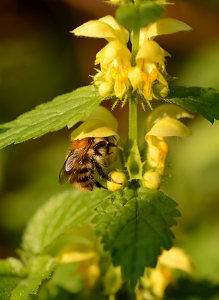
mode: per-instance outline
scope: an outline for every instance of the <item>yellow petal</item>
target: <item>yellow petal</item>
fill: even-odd
[[[110,63],[115,59],[119,57],[125,62],[123,63],[130,65],[131,54],[127,47],[117,40],[109,42],[102,50],[101,57],[102,58],[99,58],[101,65],[105,66],[106,65]]]
[[[158,299],[162,299],[164,295],[164,292],[167,286],[171,281],[172,279],[172,275],[169,270],[167,270],[163,271],[157,268],[153,270],[152,269],[150,276],[150,282],[152,290],[155,295],[156,296],[160,298]]]
[[[187,31],[191,30],[191,27],[183,22],[176,19],[170,18],[162,18],[164,19],[159,19],[159,20],[153,23],[147,27],[146,28],[142,28],[140,32],[139,45],[141,46],[145,41],[146,40],[153,38],[159,35],[170,34],[182,31]]]
[[[144,59],[144,62],[156,62],[161,64],[161,66],[164,62],[164,52],[162,48],[154,41],[146,40],[141,46],[136,56],[136,61],[138,65],[141,65],[142,60]]]
[[[172,118],[165,118],[156,122],[149,132],[146,135],[146,137],[152,135],[152,136],[163,137],[173,136],[182,137],[187,137],[191,135],[191,133],[190,129],[181,122]]]
[[[100,21],[107,24],[112,27],[116,34],[118,38],[122,43],[126,44],[128,42],[129,38],[129,33],[122,25],[117,22],[115,18],[109,15],[104,17],[103,17],[98,20]]]
[[[138,87],[138,86],[144,79],[143,73],[144,74],[138,66],[134,66],[136,67],[131,67],[128,72],[128,77],[134,90]]]
[[[71,140],[80,140],[84,138],[91,137],[106,137],[115,136],[116,139],[120,138],[119,137],[118,133],[111,128],[112,127],[105,125],[107,124],[99,120],[92,119],[87,121],[82,124],[76,129],[72,132],[71,136]]]
[[[92,20],[94,21],[89,21],[83,24],[72,31],[71,32],[75,34],[77,36],[81,36],[99,38],[103,38],[107,40],[107,41],[111,41],[117,39],[118,37],[114,29],[106,23],[102,22],[98,20]]]
[[[168,152],[168,145],[164,139],[164,138],[151,135],[146,135],[146,137],[145,138],[148,145],[147,152],[147,161],[149,166],[153,168],[156,168],[161,176],[164,172],[164,169],[166,157]]]
[[[93,251],[86,252],[70,251],[69,252],[65,251],[65,252],[59,254],[59,255],[56,259],[58,263],[65,263],[76,262],[80,262],[84,261],[89,260],[97,256],[97,253]]]
[[[169,268],[179,269],[187,272],[191,272],[194,271],[194,266],[191,260],[188,256],[183,250],[179,248],[174,247],[169,250],[168,251],[164,250],[158,261],[160,265],[162,265]]]
[[[103,106],[101,105],[97,107],[94,112],[85,119],[85,121],[90,120],[91,120],[95,119],[100,121],[103,122],[114,130],[117,131],[118,126],[118,122],[117,120],[111,112]]]
[[[154,123],[157,121],[167,117],[175,119],[186,118],[193,118],[194,116],[182,108],[174,104],[163,104],[154,109],[150,114],[147,119],[147,129],[150,130]]]

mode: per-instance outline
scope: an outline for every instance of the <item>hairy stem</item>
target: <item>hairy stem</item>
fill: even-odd
[[[135,140],[137,142],[138,137],[137,112],[137,102],[135,98],[133,97],[132,96],[129,102],[129,136],[130,146],[132,146]],[[133,31],[132,50],[132,64],[134,67],[135,63],[135,58],[138,51],[139,43],[139,30],[134,30],[136,31]]]
[[[130,99],[129,104],[129,137],[130,145],[132,146],[135,140],[137,141],[138,137],[138,133],[137,118],[137,103],[134,97]]]

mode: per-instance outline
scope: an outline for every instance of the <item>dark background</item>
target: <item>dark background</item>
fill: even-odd
[[[110,14],[114,14],[115,7],[98,0],[0,0],[0,123],[12,120],[20,114],[31,109],[36,105],[50,100],[57,95],[68,92],[91,81],[90,75],[95,73],[93,64],[96,54],[106,41],[84,38],[76,38],[68,32],[86,21]],[[179,203],[183,216],[175,230],[177,238],[175,244],[183,247],[189,254],[195,263],[197,276],[219,281],[219,259],[218,254],[219,238],[219,126],[217,122],[212,126],[206,121],[198,117],[188,125],[193,129],[193,136],[184,140],[172,139],[167,165],[168,174],[165,178],[163,189]],[[27,221],[40,205],[52,195],[67,187],[58,185],[58,175],[68,149],[68,129],[62,130],[22,144],[12,146],[0,151],[0,259],[15,254],[15,250],[20,244],[21,235]],[[179,78],[174,84],[191,86],[195,85],[219,88],[219,1],[177,0],[175,5],[168,6],[166,16],[177,18],[189,24],[194,29],[189,32],[160,37],[157,41],[173,56],[168,61],[167,69],[170,74]],[[122,111],[119,107],[114,111],[120,122],[120,132],[124,140],[127,130],[127,107]],[[144,132],[144,113],[139,121],[139,128]]]

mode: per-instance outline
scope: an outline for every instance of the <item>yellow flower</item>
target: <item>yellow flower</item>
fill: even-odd
[[[174,281],[173,280],[172,269],[178,269],[189,273],[193,271],[194,271],[194,266],[190,259],[187,255],[183,250],[179,248],[174,247],[167,251],[163,251],[162,255],[159,257],[157,267],[151,271],[150,278],[149,278],[153,294],[160,298],[162,298],[164,294],[164,292],[168,284],[169,284]]]
[[[180,248],[173,247],[167,251],[165,249],[159,258],[156,268],[150,270],[148,273],[146,270],[144,276],[140,280],[139,284],[136,289],[136,295],[138,300],[153,299],[156,297],[156,299],[163,299],[164,293],[167,286],[172,282],[174,282],[174,278],[172,273],[172,269],[176,269],[184,271],[190,273],[194,271],[194,266],[192,262],[186,253]]]
[[[116,97],[121,98],[127,90],[129,86],[128,71],[131,66],[130,62],[131,54],[126,45],[129,39],[129,34],[127,30],[121,25],[111,16],[106,16],[98,20],[90,21],[80,26],[72,31],[75,35],[91,37],[102,38],[106,39],[108,43],[105,47],[98,52],[96,56],[95,64],[100,64],[100,70],[94,77],[94,83],[98,86],[100,94],[103,96],[109,95],[112,90]]]
[[[64,246],[61,250],[56,256],[56,262],[60,264],[77,263],[79,267],[71,272],[73,276],[75,271],[75,273],[79,273],[82,277],[85,283],[87,291],[94,285],[99,277],[100,273],[99,261],[100,257],[98,250],[98,240],[94,236],[93,230],[91,226],[85,223],[81,225],[73,227],[72,229],[68,234],[70,238],[71,242]]]
[[[118,40],[110,42],[102,49],[97,53],[96,58],[95,64],[100,64],[101,69],[94,78],[94,83],[98,86],[99,83],[99,92],[101,92],[100,88],[103,83],[107,82],[113,86],[114,93],[116,97],[121,98],[127,90],[129,86],[128,73],[129,68],[130,69],[131,65],[130,61],[131,57],[131,54],[127,47]]]
[[[117,120],[109,110],[102,106],[98,106],[95,110],[89,117],[84,120],[84,122],[71,133],[71,140],[80,140],[84,138],[91,137],[109,137],[114,136],[118,141],[119,137],[119,136],[117,132],[118,125],[118,121]]]
[[[182,22],[175,19],[168,18],[164,19],[161,19],[145,28],[141,28],[139,36],[139,48],[138,52],[136,56],[136,66],[129,70],[128,76],[132,86],[134,90],[138,87],[147,100],[152,100],[153,96],[153,84],[156,82],[160,84],[157,87],[157,91],[160,97],[165,97],[168,92],[168,84],[166,78],[165,78],[167,74],[165,68],[165,56],[170,56],[170,54],[159,46],[153,39],[154,38],[159,35],[173,33],[184,30],[190,30],[191,28],[186,24]]]
[[[181,108],[175,105],[171,104],[164,104],[155,109],[148,117],[147,125],[148,131],[145,137],[148,146],[147,151],[147,161],[148,167],[156,170],[162,175],[164,174],[164,170],[166,157],[168,152],[168,145],[164,138],[165,137],[175,136],[178,137],[187,137],[191,135],[190,129],[177,119],[188,117],[186,118],[192,118],[193,116]]]

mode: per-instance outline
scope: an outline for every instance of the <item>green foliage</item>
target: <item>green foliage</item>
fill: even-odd
[[[214,119],[219,120],[219,93],[217,90],[209,88],[193,87],[174,86],[170,88],[170,92],[166,99],[168,102],[172,102],[183,107],[184,108],[192,112],[199,113],[205,118],[212,123],[214,122]]]
[[[98,105],[103,99],[98,93],[96,88],[91,85],[77,89],[72,92],[57,97],[53,100],[47,103],[39,105],[33,110],[23,114],[13,121],[0,125],[0,149],[14,143],[20,143],[30,139],[39,137],[49,132],[53,132],[61,129],[66,126],[70,128],[80,121],[87,117]]]
[[[16,287],[12,292],[11,295],[10,300],[25,300],[29,294],[33,295],[37,294],[39,286],[41,285],[42,281],[49,278],[55,267],[55,260],[52,258],[48,256],[39,256],[33,258],[28,267],[28,273],[29,271],[28,277],[27,277],[20,281]]]
[[[28,264],[27,269],[23,266],[21,262],[13,258],[10,258],[4,261],[2,260],[0,263],[0,299],[9,300],[26,300],[29,294],[33,295],[37,293],[38,289],[42,282],[44,280],[49,278],[55,267],[55,260],[48,256],[39,256],[31,258]]]
[[[9,300],[12,292],[13,290],[18,284],[21,280],[19,277],[12,276],[6,275],[2,276],[1,274],[0,279],[0,299],[3,300]]]
[[[188,300],[192,299],[201,300],[207,300],[214,299],[214,300],[218,299],[219,293],[219,284],[214,284],[211,282],[207,280],[197,280],[186,278],[180,278],[182,279],[178,280],[177,285],[172,285],[167,288],[165,295],[165,300],[173,300],[177,299]]]
[[[95,224],[96,233],[102,237],[102,241],[105,249],[110,251],[115,265],[121,265],[123,277],[129,280],[133,289],[139,277],[143,275],[145,267],[155,267],[157,260],[162,248],[167,249],[171,247],[173,235],[170,229],[172,225],[176,224],[175,217],[179,217],[180,213],[176,208],[176,203],[161,192],[156,190],[150,190],[145,188],[141,188],[136,191],[128,189],[116,192],[101,204],[97,209],[97,214],[93,221]]]
[[[160,6],[156,4],[152,1],[148,1],[142,3],[138,6],[134,4],[130,3],[121,6],[117,9],[116,13],[116,17],[119,22],[124,25],[127,29],[137,31],[142,27],[146,27],[147,26],[151,23],[155,21],[160,16],[164,13],[164,9]]]
[[[22,263],[18,259],[11,257],[10,258],[3,260],[2,258],[0,261],[0,276],[3,275],[15,275],[21,277],[26,275],[27,273],[27,271]]]
[[[51,198],[44,206],[39,209],[35,215],[30,221],[24,234],[23,239],[23,247],[25,250],[36,254],[44,252],[46,248],[52,245],[56,239],[68,231],[75,225],[80,224],[88,220],[92,215],[93,210],[105,196],[107,196],[109,192],[104,190],[99,190],[97,189],[92,192],[83,192],[76,190],[66,191]]]

